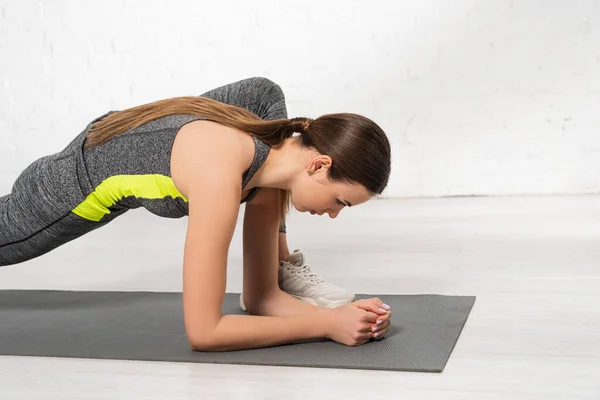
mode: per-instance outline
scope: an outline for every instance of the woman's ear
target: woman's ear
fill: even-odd
[[[320,172],[324,171],[330,168],[331,168],[332,163],[332,159],[328,156],[324,155],[319,155],[313,159],[313,161],[311,164],[313,172],[313,173]]]

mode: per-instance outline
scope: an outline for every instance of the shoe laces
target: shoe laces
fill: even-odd
[[[323,280],[317,273],[313,272],[309,266],[305,264],[298,266],[289,263],[286,267],[294,273],[298,274],[307,279],[309,279],[313,282],[318,284],[323,282]]]

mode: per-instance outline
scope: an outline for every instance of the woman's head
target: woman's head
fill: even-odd
[[[306,118],[295,118],[290,121],[290,131],[302,133],[296,140],[301,147],[311,151],[303,172],[294,182],[291,188],[291,202],[298,211],[315,213],[321,215],[326,213],[333,218],[345,207],[358,205],[383,192],[388,183],[391,167],[391,151],[389,142],[383,130],[371,120],[360,115],[348,113],[326,114],[314,120]]]

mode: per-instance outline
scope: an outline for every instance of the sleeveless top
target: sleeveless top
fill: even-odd
[[[172,181],[170,173],[170,159],[173,142],[179,129],[187,123],[205,118],[189,115],[173,115],[160,118],[112,138],[101,145],[95,147],[82,149],[81,161],[77,165],[78,178],[86,181],[85,199],[72,212],[91,221],[99,221],[108,220],[130,209],[142,207],[161,217],[178,218],[188,215],[188,203],[186,198],[177,190]],[[245,109],[264,120],[288,119],[284,92],[279,85],[265,77],[250,77],[215,88],[199,95],[216,101]],[[270,150],[270,146],[254,137],[256,150],[254,158],[248,169],[243,175],[243,189],[263,164]],[[256,193],[259,188],[255,188],[242,202],[250,200]],[[81,135],[84,136],[91,123]],[[102,119],[108,113],[94,120]]]
[[[177,133],[184,124],[205,118],[189,115],[170,115],[152,121],[116,136],[101,145],[84,149],[83,154],[84,168],[87,172],[93,190],[72,212],[88,220],[99,222],[110,219],[128,210],[142,207],[159,217],[180,218],[188,215],[189,211],[188,200],[178,191],[173,182],[170,171],[170,160],[172,147]],[[253,136],[255,147],[255,154],[249,167],[243,174],[242,190],[265,162],[270,150],[270,145]],[[255,196],[259,188],[253,188],[241,203],[248,201]]]

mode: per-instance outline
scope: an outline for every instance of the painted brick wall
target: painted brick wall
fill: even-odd
[[[362,113],[379,122],[393,139],[394,171],[386,196],[498,195],[532,193],[586,193],[600,191],[600,2],[593,0],[502,0],[477,1],[465,0],[376,1],[265,1],[119,0],[0,0],[0,193],[7,193],[18,173],[36,158],[62,149],[90,120],[101,113],[171,96],[198,94],[220,84],[250,76],[267,76],[281,85],[287,95],[290,114],[316,116],[326,112],[348,111]]]

